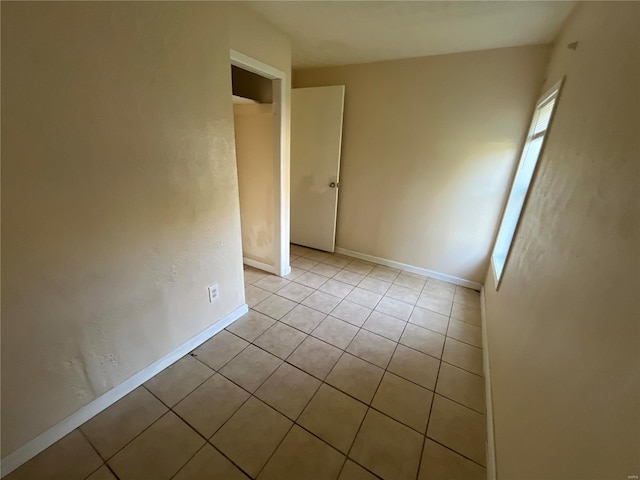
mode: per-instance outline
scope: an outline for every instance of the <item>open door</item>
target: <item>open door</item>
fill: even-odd
[[[341,146],[345,86],[329,86],[325,87],[299,88],[292,90],[291,117],[291,167],[290,174],[291,196],[291,243],[330,252],[334,252],[335,242]]]

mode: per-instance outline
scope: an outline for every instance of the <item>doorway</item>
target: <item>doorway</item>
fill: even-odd
[[[234,122],[242,230],[243,260],[245,264],[283,277],[290,273],[289,256],[289,171],[287,123],[288,101],[286,93],[287,78],[286,73],[231,49],[230,57],[232,71],[234,110]]]

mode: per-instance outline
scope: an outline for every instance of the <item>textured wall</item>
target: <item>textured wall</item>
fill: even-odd
[[[235,104],[234,109],[234,120],[236,152],[240,198],[240,207],[243,257],[255,260],[270,265],[274,265],[274,127],[273,105],[269,104]]]
[[[346,85],[341,170],[341,179],[336,246],[416,266],[481,283],[486,272],[488,258],[513,171],[548,58],[548,46],[532,46],[340,67],[295,71],[294,87]]]
[[[148,2],[2,3],[2,309],[2,456],[9,453],[236,309],[244,302],[237,177],[232,113],[229,47],[237,48],[264,61],[277,60],[279,68],[287,69],[291,51],[282,35],[239,8],[214,3]],[[214,305],[207,301],[207,284],[219,282],[221,297]],[[243,30],[257,31],[262,36],[238,40]]]
[[[632,2],[582,3],[559,36],[547,74],[546,89],[565,74],[566,80],[549,135],[498,293],[490,271],[485,282],[488,336],[493,394],[498,479],[580,479],[627,478],[640,472],[640,231],[639,219],[640,195],[640,118],[640,65],[639,44],[640,4]],[[579,41],[576,51],[565,48],[567,43]]]

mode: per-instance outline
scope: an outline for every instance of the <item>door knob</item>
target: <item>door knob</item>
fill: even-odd
[[[335,188],[339,187],[340,184],[335,182],[331,182],[329,185],[330,188]]]

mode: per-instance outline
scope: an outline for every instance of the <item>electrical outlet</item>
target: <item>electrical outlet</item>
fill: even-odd
[[[212,302],[219,298],[219,293],[218,284],[213,284],[208,287],[209,299],[210,303],[214,303]]]

